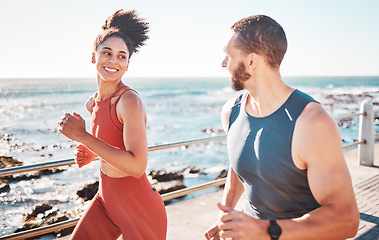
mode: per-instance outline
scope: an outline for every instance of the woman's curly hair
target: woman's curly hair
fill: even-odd
[[[128,48],[129,52],[129,59],[133,52],[138,52],[138,49],[145,44],[145,41],[149,38],[147,35],[149,28],[149,23],[144,20],[146,19],[138,18],[135,10],[124,11],[123,9],[117,11],[106,19],[105,23],[102,27],[103,31],[100,35],[98,35],[94,43],[94,48],[96,52],[98,46],[110,37],[118,37],[122,38],[125,42]]]

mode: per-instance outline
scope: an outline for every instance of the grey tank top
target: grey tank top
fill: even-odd
[[[238,176],[244,186],[246,197],[244,209],[245,213],[257,219],[285,219],[299,217],[310,211],[314,210],[320,206],[312,194],[308,184],[307,170],[300,170],[294,165],[291,153],[291,149],[293,133],[296,121],[299,116],[308,103],[315,101],[312,97],[296,89],[281,107],[269,116],[258,118],[252,116],[247,113],[245,109],[248,91],[239,96],[231,110],[229,121],[229,129],[227,137],[227,144],[228,154],[231,166]]]

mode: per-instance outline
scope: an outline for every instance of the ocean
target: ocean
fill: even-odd
[[[90,117],[84,106],[85,101],[97,90],[96,79],[71,78],[67,79],[33,79],[0,79],[0,156],[10,156],[26,165],[42,162],[73,158],[76,143],[66,138],[57,131],[57,123],[65,112],[78,112],[86,121],[88,130]],[[148,121],[147,126],[148,142],[149,146],[214,136],[223,134],[220,119],[220,112],[223,104],[229,99],[237,96],[241,93],[231,90],[229,78],[129,78],[123,82],[138,91],[146,108]],[[96,161],[80,169],[76,166],[66,167],[65,171],[36,179],[10,183],[10,192],[0,193],[0,216],[1,235],[9,234],[24,223],[22,219],[23,214],[31,211],[34,207],[42,202],[54,203],[61,211],[72,209],[80,202],[75,192],[85,184],[94,182],[98,176],[99,163]],[[333,117],[354,113],[358,111],[362,100],[368,99],[376,103],[375,107],[378,111],[379,95],[379,77],[284,77],[285,83],[309,94],[322,104]],[[173,148],[149,153],[148,171],[158,169],[177,171],[192,165],[204,171],[202,174],[185,174],[184,183],[188,187],[213,180],[223,169],[227,169],[229,164],[227,158],[225,140],[217,142],[195,145],[184,148]],[[340,129],[344,144],[350,143],[358,138],[358,117],[352,120],[341,123]],[[191,198],[215,190],[208,190],[189,195],[185,199]],[[379,123],[374,126],[379,133]]]

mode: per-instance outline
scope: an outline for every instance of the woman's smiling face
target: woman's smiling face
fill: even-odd
[[[105,81],[111,81],[120,80],[124,73],[127,71],[129,62],[129,53],[128,48],[124,40],[118,37],[110,37],[103,42],[103,43],[98,46],[97,50],[93,53],[92,58],[92,63],[96,64],[96,69],[99,76]]]

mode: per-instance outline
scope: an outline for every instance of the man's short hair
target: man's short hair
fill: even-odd
[[[248,54],[252,53],[256,53],[264,56],[267,62],[271,67],[276,69],[279,68],[287,49],[287,41],[285,33],[283,29],[276,21],[269,17],[264,15],[255,15],[242,19],[234,24],[230,29],[237,35],[235,39],[234,46]]]

